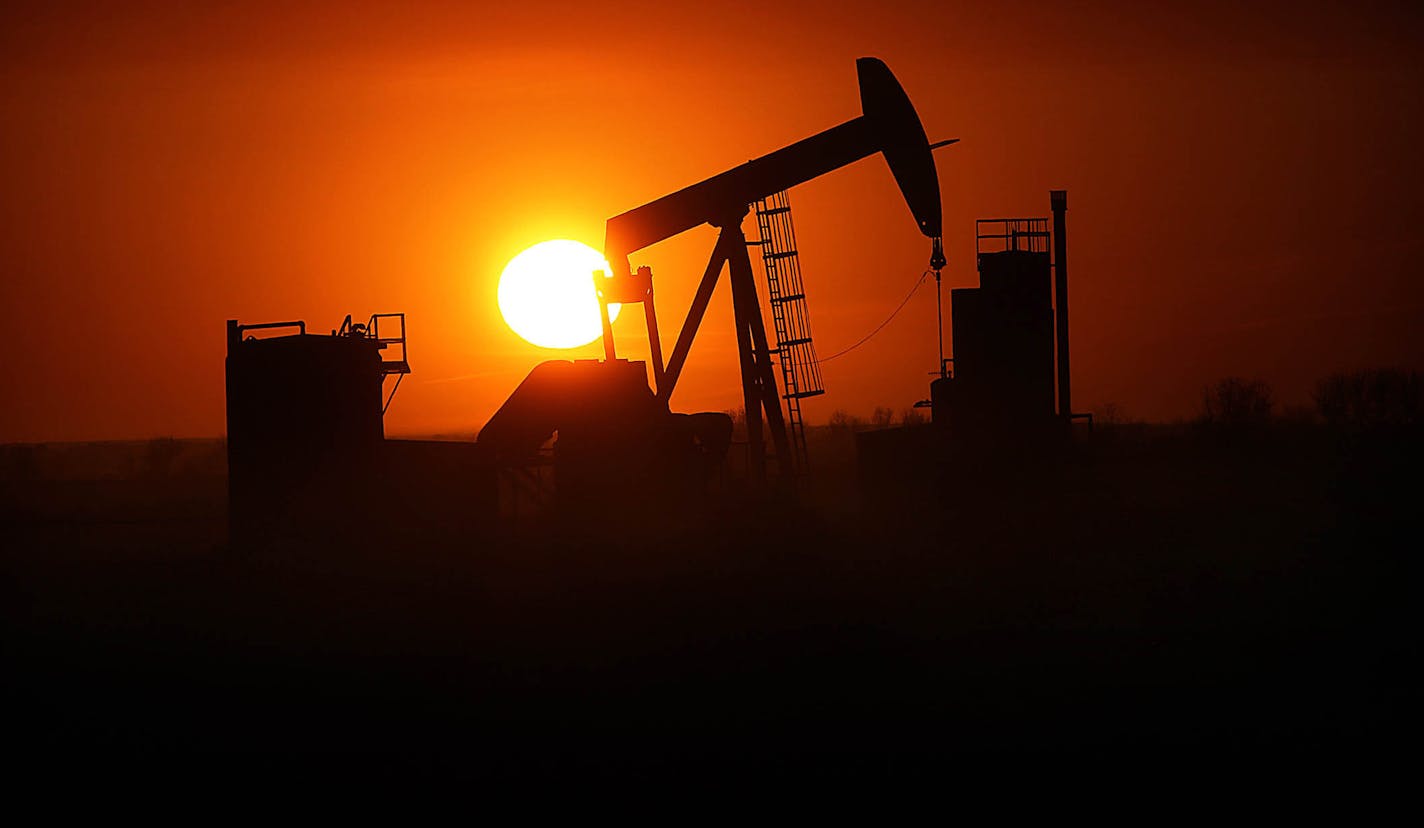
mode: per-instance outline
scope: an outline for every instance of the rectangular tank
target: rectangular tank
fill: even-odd
[[[940,420],[940,398],[945,400],[953,428],[981,431],[1024,431],[1051,427],[1054,415],[1054,340],[1050,259],[1046,252],[1009,250],[979,255],[980,288],[955,289],[951,293],[951,312],[954,376],[950,384],[936,395],[936,420]]]
[[[246,327],[229,320],[226,372],[230,523],[233,539],[284,534],[299,528],[324,536],[338,533],[367,500],[384,437],[382,387],[384,376],[379,342],[363,336],[309,335],[301,323]],[[288,335],[258,336],[251,331],[284,327],[297,329]]]

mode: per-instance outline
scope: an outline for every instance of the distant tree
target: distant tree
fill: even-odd
[[[926,424],[926,418],[920,409],[910,407],[903,410],[901,414],[901,422],[904,427],[918,427]]]
[[[1424,372],[1385,369],[1332,374],[1319,381],[1312,396],[1318,412],[1327,423],[1338,426],[1367,427],[1417,425],[1424,422]]]
[[[893,423],[894,413],[891,408],[877,406],[872,414],[871,425],[877,429],[882,429],[890,427]]]
[[[850,414],[843,409],[837,409],[830,416],[828,423],[830,430],[834,433],[852,432],[858,430],[862,425],[862,421],[858,418]]]
[[[1204,424],[1223,426],[1240,426],[1264,424],[1270,420],[1273,407],[1271,387],[1261,379],[1248,380],[1236,377],[1229,377],[1203,389],[1201,419]]]

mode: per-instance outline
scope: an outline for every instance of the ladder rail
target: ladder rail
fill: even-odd
[[[812,338],[789,200],[786,191],[781,191],[756,202],[759,239],[768,288],[768,296],[776,342],[776,353],[780,367],[793,455],[795,473],[804,474],[807,469],[807,445],[800,400],[825,392]]]

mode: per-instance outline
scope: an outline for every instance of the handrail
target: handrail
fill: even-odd
[[[280,328],[291,327],[297,327],[300,334],[305,335],[306,331],[305,322],[301,320],[251,324],[241,324],[236,327],[239,333],[251,330]]]

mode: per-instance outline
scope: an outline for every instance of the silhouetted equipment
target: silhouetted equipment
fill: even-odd
[[[608,309],[608,304],[643,304],[646,327],[653,361],[655,385],[661,383],[663,367],[653,291],[651,268],[642,265],[629,279],[596,279],[595,288],[600,307],[601,322],[605,341],[611,341],[611,319]]]
[[[538,463],[541,447],[557,433],[553,456],[556,501],[565,509],[598,509],[631,502],[642,504],[697,494],[720,467],[730,443],[732,424],[729,416],[719,413],[672,415],[647,385],[647,369],[643,362],[612,360],[547,361],[537,365],[483,428],[478,437],[479,444],[491,450],[498,468],[516,473]]]
[[[779,472],[785,476],[804,463],[804,435],[800,429],[800,399],[823,391],[810,333],[786,189],[878,152],[883,153],[921,232],[937,240],[942,226],[938,182],[929,142],[908,97],[883,62],[867,57],[857,61],[863,116],[608,220],[604,249],[613,273],[594,281],[602,315],[604,361],[550,361],[536,367],[480,432],[479,444],[492,452],[496,465],[512,479],[511,491],[533,491],[534,470],[553,465],[556,500],[567,509],[594,507],[617,509],[621,503],[684,497],[699,491],[721,470],[731,440],[732,420],[724,413],[671,414],[669,401],[724,265],[729,270],[747,423],[750,472],[758,480],[767,477],[763,419],[769,424]],[[630,268],[629,254],[707,222],[722,230],[671,354],[663,363],[650,268]],[[650,390],[646,363],[618,360],[607,305],[612,304],[643,303],[649,336],[653,386]],[[768,341],[741,222],[753,204],[757,207],[762,247],[777,339],[775,349]],[[779,355],[795,445],[789,437],[770,363]],[[551,462],[545,447],[554,438]]]
[[[472,444],[385,440],[383,416],[402,377],[408,372],[404,314],[378,314],[359,324],[349,316],[330,335],[309,334],[303,321],[250,324],[227,320],[226,378],[230,529],[234,541],[242,544],[282,537],[351,538],[418,512],[430,517],[443,495],[413,494],[405,482],[430,477],[436,470],[448,497],[460,500],[443,514],[483,515],[489,511],[480,501],[489,500],[488,467]],[[386,377],[397,377],[389,396],[383,393]],[[285,335],[255,336],[257,332],[289,331]]]
[[[800,400],[825,393],[819,363],[812,339],[788,194],[783,191],[756,202],[759,239],[768,287],[768,302],[771,307],[776,344],[775,352],[779,357],[794,470],[804,475],[808,469],[806,438]]]
[[[394,375],[396,379],[382,406],[382,415],[387,410],[404,376],[410,372],[405,327],[405,318],[403,313],[372,314],[367,323],[353,323],[353,317],[349,314],[345,317],[340,328],[333,332],[333,336],[357,339],[368,339],[374,341],[379,351],[399,350],[395,353],[383,353],[381,366],[383,377]],[[396,325],[398,332],[390,336],[383,336],[380,328],[382,319],[387,320],[387,332],[392,324]]]
[[[993,436],[1030,439],[1055,432],[1054,422],[1071,423],[1071,410],[1065,232],[1066,190],[1050,193],[1054,215],[1052,232],[1047,218],[983,219],[976,222],[976,248],[980,287],[951,290],[954,373],[930,384],[934,422],[958,435]],[[1055,409],[1055,378],[1058,386],[1058,405]],[[1055,253],[1050,260],[1050,239]]]
[[[952,416],[955,426],[979,431],[1000,430],[1022,433],[1052,419],[1054,390],[1053,322],[1047,222],[1038,218],[977,221],[979,287],[951,290],[955,397]],[[1002,250],[990,250],[998,241],[1004,245]]]
[[[763,439],[763,416],[769,428],[779,472],[784,475],[792,471],[792,452],[771,366],[773,352],[788,358],[781,341],[774,352],[767,339],[741,224],[750,206],[807,181],[878,152],[883,154],[922,234],[938,239],[942,222],[938,180],[931,149],[954,141],[931,145],[908,97],[886,65],[875,57],[856,60],[864,115],[610,219],[607,224],[604,253],[613,269],[609,282],[633,280],[628,258],[634,252],[705,223],[722,231],[666,367],[655,350],[653,371],[658,400],[668,403],[724,264],[729,268],[738,343],[752,474],[760,479],[766,476],[766,451]],[[604,324],[605,358],[611,362],[617,357],[610,324]],[[788,331],[788,342],[799,339]],[[791,288],[787,296],[802,292]]]
[[[1066,191],[1052,191],[1053,229],[1048,218],[986,218],[976,222],[976,257],[980,286],[951,290],[952,357],[941,360],[941,368],[930,387],[930,400],[915,404],[931,406],[933,429],[909,425],[856,432],[857,468],[863,495],[870,505],[888,505],[914,493],[955,498],[989,487],[1012,493],[1043,479],[1040,473],[1056,455],[1053,444],[1067,436],[1072,419],[1092,417],[1070,414],[1066,264],[1066,236],[1063,230]],[[1059,404],[1055,407],[1055,379],[1059,386]],[[941,250],[936,263],[944,263]]]
[[[948,377],[947,360],[944,355],[944,335],[942,285],[942,270],[947,263],[943,250],[942,237],[937,236],[932,241],[932,251],[930,267],[934,274],[936,289],[938,364],[939,378],[943,379]],[[925,401],[916,402],[916,407],[921,407]]]

